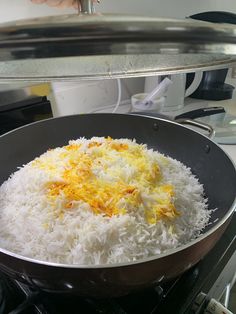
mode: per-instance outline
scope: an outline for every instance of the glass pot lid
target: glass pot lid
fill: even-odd
[[[24,80],[37,81],[90,79],[145,76],[215,69],[228,67],[236,61],[236,26],[227,24],[218,24],[187,19],[181,20],[127,16],[91,14],[76,14],[17,21],[0,25],[0,81]],[[87,13],[92,13],[91,1],[83,1],[82,9]]]

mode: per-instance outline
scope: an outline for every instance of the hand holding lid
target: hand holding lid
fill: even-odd
[[[96,0],[32,0],[30,1],[36,4],[44,4],[44,3],[52,7],[61,7],[59,8],[73,7],[78,8],[80,13],[89,14],[94,13],[94,7],[93,5]]]

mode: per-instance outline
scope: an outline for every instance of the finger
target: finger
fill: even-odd
[[[80,5],[78,1],[76,0],[73,1],[73,6],[75,9],[79,9]]]
[[[73,6],[74,0],[64,0],[65,1],[62,1],[60,5],[57,6],[61,8],[72,7]]]
[[[46,0],[31,0],[31,2],[37,4],[41,4],[46,2]]]
[[[57,7],[64,8],[74,6],[74,8],[78,9],[79,4],[78,0],[31,0],[31,2],[37,4],[41,4],[45,3],[52,7]],[[99,0],[93,0],[94,3],[99,2]]]
[[[56,7],[60,5],[64,0],[48,0],[46,1],[47,5],[48,5],[52,7]]]

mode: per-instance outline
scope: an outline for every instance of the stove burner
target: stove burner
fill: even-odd
[[[99,300],[90,298],[82,298],[77,296],[56,294],[39,291],[35,291],[21,283],[11,280],[1,273],[0,286],[0,298],[1,302],[0,307],[0,314],[27,314],[31,313],[44,314],[60,314],[68,313],[68,309],[70,314],[118,314],[129,314],[133,313],[140,314],[153,313],[154,310],[157,304],[161,302],[163,296],[164,290],[163,288],[159,286],[131,295],[114,299]],[[170,287],[173,284],[169,284]]]
[[[170,282],[159,285],[152,288],[129,295],[123,297],[101,300],[90,298],[84,298],[76,296],[51,293],[47,293],[42,291],[37,291],[21,283],[11,280],[1,273],[1,279],[0,286],[2,293],[2,306],[0,309],[0,314],[62,314],[66,313],[75,314],[134,314],[132,313],[141,314],[162,314],[162,310],[165,306],[165,302],[168,298],[169,294],[178,287],[178,284],[187,274]],[[198,276],[198,268],[196,268],[187,272],[188,276],[185,280],[185,289],[184,293],[187,293],[195,282]],[[12,300],[14,300],[14,304],[12,304]]]
[[[24,304],[22,303],[26,300],[23,294],[19,292],[15,285],[12,281],[7,279],[5,276],[1,275],[0,278],[0,313],[3,314],[7,313],[7,314],[12,312],[12,310],[14,314],[14,309],[16,309],[17,308],[19,304]]]

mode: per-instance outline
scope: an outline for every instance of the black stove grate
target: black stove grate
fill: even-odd
[[[3,314],[55,314],[62,314],[66,313],[75,314],[129,314],[134,313],[138,314],[157,313],[156,310],[157,304],[161,304],[165,292],[166,294],[168,291],[176,281],[169,283],[165,285],[152,288],[130,295],[124,297],[101,300],[90,298],[84,298],[76,296],[56,294],[33,290],[19,282],[14,282],[1,273],[0,286],[0,313]]]

